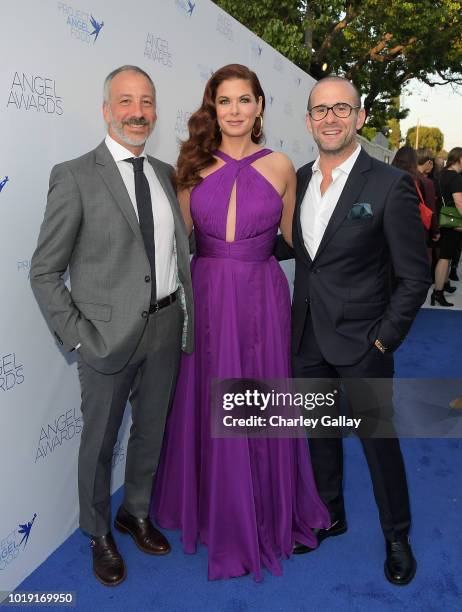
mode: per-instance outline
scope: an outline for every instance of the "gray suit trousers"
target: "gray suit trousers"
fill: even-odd
[[[179,366],[183,315],[178,299],[174,303],[149,316],[141,339],[132,357],[122,370],[114,374],[101,374],[79,358],[78,368],[81,387],[83,426],[79,454],[78,473],[81,529],[91,535],[100,536],[107,534],[111,529],[110,502],[110,486],[113,451],[128,399],[131,404],[133,422],[127,447],[124,498],[123,504],[128,512],[139,518],[148,517],[153,480],[157,468],[168,410],[173,396]]]

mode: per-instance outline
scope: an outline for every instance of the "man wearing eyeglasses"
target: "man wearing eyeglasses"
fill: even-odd
[[[351,386],[355,379],[392,379],[394,373],[393,352],[404,339],[427,293],[430,281],[424,238],[415,189],[410,176],[369,156],[357,143],[356,132],[364,125],[365,117],[358,91],[349,81],[338,77],[326,77],[313,87],[308,102],[307,127],[319,147],[318,159],[299,169],[293,241],[296,263],[293,305],[293,374],[295,378],[341,379]],[[386,543],[385,575],[392,584],[404,585],[411,581],[416,571],[416,563],[409,543],[410,515],[408,492],[404,465],[398,439],[394,437],[371,437],[361,437],[372,480],[375,498]],[[331,528],[317,530],[318,541],[347,532],[343,494],[343,458],[342,439],[338,438],[309,438],[312,463],[320,495],[331,513]],[[392,411],[392,391],[390,383],[378,401]],[[297,543],[294,552],[303,553],[312,549]],[[394,275],[393,290],[390,282],[392,269]]]

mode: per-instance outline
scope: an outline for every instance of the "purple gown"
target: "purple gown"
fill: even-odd
[[[168,419],[161,458],[154,487],[151,514],[162,528],[181,530],[184,552],[194,554],[198,540],[208,547],[208,576],[210,580],[234,577],[251,572],[257,580],[261,579],[263,566],[274,574],[281,574],[280,560],[289,557],[295,540],[313,547],[318,543],[310,528],[330,526],[330,517],[318,495],[313,477],[306,439],[212,438],[210,432],[210,389],[213,378],[284,378],[290,376],[290,298],[287,279],[272,254],[282,210],[282,199],[270,182],[252,166],[252,162],[272,152],[267,148],[237,161],[220,151],[215,154],[226,162],[194,188],[191,194],[190,207],[195,229],[197,253],[191,264],[195,305],[195,352],[191,355],[183,355],[173,406]],[[234,242],[225,242],[228,205],[235,180],[236,184],[236,225]]]

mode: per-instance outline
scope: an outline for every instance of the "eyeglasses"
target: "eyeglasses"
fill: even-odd
[[[352,106],[347,103],[340,102],[335,104],[332,106],[321,105],[313,107],[307,110],[310,116],[314,121],[319,121],[325,118],[331,109],[336,117],[341,118],[348,118],[351,114],[352,110],[360,108],[360,105]]]

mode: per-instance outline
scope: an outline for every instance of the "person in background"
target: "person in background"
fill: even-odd
[[[406,144],[397,151],[393,160],[392,165],[409,173],[413,180],[420,203],[424,205],[432,213],[430,220],[429,227],[424,227],[429,261],[431,264],[432,258],[432,247],[435,241],[439,240],[439,228],[437,220],[436,201],[436,194],[432,182],[421,173],[418,168],[418,159],[415,150]],[[427,160],[427,167],[429,167],[431,160]]]
[[[431,150],[427,148],[420,148],[416,150],[417,160],[417,164],[419,172],[428,178],[430,176],[433,170],[434,166],[434,156]],[[435,195],[436,198],[436,192]]]
[[[440,232],[438,220],[439,211],[437,205],[437,193],[434,182],[430,177],[434,167],[434,156],[430,149],[424,148],[416,150],[417,160],[417,167],[419,178],[423,185],[424,190],[423,192],[425,203],[433,212],[431,220],[431,226],[429,232],[429,240],[427,244],[430,249],[433,249],[434,243],[438,241],[440,237]]]
[[[436,200],[435,203],[438,219],[439,221],[439,213],[442,205],[439,181],[439,176],[441,171],[444,166],[444,160],[440,157],[435,156],[432,161],[432,163],[427,163],[424,169],[426,177],[431,180],[435,191],[435,196]],[[435,276],[435,270],[438,259],[439,252],[438,241],[433,244],[431,268],[432,276],[432,281],[434,284]]]
[[[462,238],[462,228],[443,228],[441,230],[441,238],[439,242],[439,258],[435,268],[435,286],[431,298],[431,306],[437,304],[444,307],[450,307],[454,304],[447,301],[444,295],[445,286],[448,281],[450,266],[451,261],[455,259],[458,255]],[[458,210],[461,215],[462,213],[462,147],[456,147],[449,152],[446,164],[438,177],[443,205],[449,206],[454,205]]]

